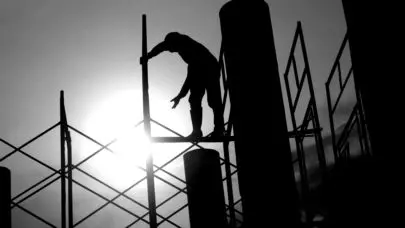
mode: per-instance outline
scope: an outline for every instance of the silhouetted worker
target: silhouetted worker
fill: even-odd
[[[190,104],[190,112],[193,130],[192,133],[187,137],[192,139],[202,137],[201,124],[202,126],[202,108],[201,103],[206,89],[208,105],[212,108],[214,116],[214,130],[211,136],[214,137],[222,136],[224,131],[224,123],[222,111],[222,107],[220,87],[220,69],[219,64],[215,56],[212,55],[208,49],[201,44],[186,35],[181,34],[177,32],[171,32],[166,35],[164,41],[155,46],[147,55],[147,60],[142,57],[140,58],[141,63],[154,57],[164,51],[177,52],[188,65],[188,70],[187,77],[178,95],[171,100],[174,103],[172,108],[176,108],[181,99],[185,97],[190,90],[189,102]]]

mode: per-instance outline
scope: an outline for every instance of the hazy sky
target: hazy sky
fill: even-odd
[[[76,126],[84,126],[90,115],[97,115],[94,110],[99,109],[106,100],[124,91],[130,91],[134,97],[126,99],[134,109],[141,109],[141,71],[138,62],[141,52],[141,14],[146,13],[148,17],[149,48],[162,40],[167,32],[176,30],[187,34],[204,44],[218,57],[221,38],[218,13],[225,0],[75,0],[64,1],[44,0],[1,0],[0,11],[0,118],[1,137],[17,142],[50,125],[58,120],[58,98],[60,89],[65,91],[69,122]],[[324,84],[346,29],[340,0],[275,0],[266,2],[270,3],[280,74],[284,73],[286,62],[297,20],[302,20],[320,110],[325,105]],[[150,61],[151,99],[161,100],[165,114],[172,115],[169,100],[176,95],[185,77],[186,66],[177,55],[166,53]],[[174,115],[187,113],[188,105],[185,98]],[[152,103],[152,110],[157,106]]]
[[[64,89],[68,120],[70,124],[101,140],[110,139],[115,132],[142,119],[141,69],[139,63],[141,52],[141,16],[144,12],[148,18],[148,44],[149,48],[161,41],[169,31],[178,31],[189,35],[208,47],[213,54],[218,57],[221,40],[218,12],[226,0],[19,0],[0,0],[0,137],[16,145],[20,144],[59,121],[59,91]],[[283,75],[297,21],[302,22],[322,125],[327,129],[328,125],[324,85],[344,36],[346,29],[341,0],[266,0],[270,7],[280,74]],[[189,119],[187,98],[183,99],[177,109],[172,110],[170,101],[178,92],[186,76],[186,66],[176,54],[164,53],[149,62],[151,108],[152,118],[169,125],[185,135],[192,129]],[[212,130],[212,117],[211,110],[206,108],[203,130],[205,134]],[[0,157],[7,151],[1,150]]]

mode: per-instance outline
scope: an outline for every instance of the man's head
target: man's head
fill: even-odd
[[[167,34],[164,40],[166,42],[170,44],[168,50],[171,52],[176,52],[175,47],[178,47],[179,44],[181,44],[181,40],[184,35],[181,34],[177,32],[171,32]]]

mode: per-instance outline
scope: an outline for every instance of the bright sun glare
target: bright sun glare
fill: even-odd
[[[149,138],[145,135],[143,125],[135,126],[137,121],[141,120],[141,114],[137,108],[134,101],[136,97],[135,91],[128,91],[118,93],[110,97],[93,109],[94,111],[87,119],[86,128],[90,135],[104,144],[116,139],[108,148],[114,152],[104,150],[92,159],[92,163],[93,167],[107,183],[112,183],[114,187],[123,188],[127,187],[137,180],[145,175],[145,172],[137,167],[145,167],[146,160],[150,153],[150,143]]]

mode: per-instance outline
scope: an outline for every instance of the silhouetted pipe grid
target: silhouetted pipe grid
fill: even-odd
[[[136,219],[135,221],[125,227],[131,227],[140,221],[149,224],[145,217],[149,215],[149,208],[131,197],[126,193],[148,178],[146,176],[140,179],[124,190],[120,191],[91,174],[80,167],[81,166],[104,150],[114,153],[109,147],[119,140],[115,139],[104,145],[72,126],[68,125],[64,105],[63,92],[61,92],[60,110],[61,112],[61,121],[36,136],[19,147],[14,146],[5,140],[0,138],[1,142],[9,147],[13,150],[0,158],[0,164],[14,154],[19,153],[52,171],[52,173],[11,198],[10,210],[18,208],[40,221],[48,227],[67,227],[71,228],[76,227],[84,222],[107,206],[111,204],[132,216]],[[60,225],[53,224],[36,213],[20,205],[26,201],[35,196],[43,190],[60,179],[66,181],[61,181],[61,210]],[[61,152],[60,156],[62,168],[57,170],[26,152],[23,149],[58,127],[61,129]],[[104,200],[106,202],[81,218],[74,220],[73,215],[74,208],[73,201],[73,193],[72,189],[73,183]],[[99,146],[100,148],[75,164],[71,164],[72,158],[71,141],[69,129]],[[72,175],[72,171],[77,171],[116,193],[117,195],[110,199],[94,190],[79,181],[74,179]],[[119,197],[123,197],[148,211],[142,215],[138,215],[115,202]],[[181,188],[164,179],[157,175],[153,176],[179,191],[168,197],[156,206],[157,209],[161,207],[180,193],[186,193],[186,188]],[[194,146],[191,146],[160,167],[154,165],[154,173],[161,171],[180,181],[185,185],[185,181],[177,177],[163,169],[163,168]],[[162,220],[157,225],[167,222],[176,227],[181,227],[169,219],[177,213],[188,206],[186,204],[166,217],[159,214],[155,214]],[[146,173],[146,169],[142,167],[137,167],[140,169]],[[135,127],[140,126],[144,121],[140,121]],[[66,160],[66,148],[67,150],[67,163]]]
[[[342,75],[341,60],[344,50],[349,48],[348,45],[348,35],[346,34],[332,67],[331,72],[325,85],[327,94],[328,112],[330,122],[332,141],[335,163],[350,158],[350,148],[349,137],[355,126],[357,126],[358,138],[362,155],[371,155],[368,133],[366,123],[364,118],[364,114],[361,95],[354,81],[355,98],[356,102],[347,121],[346,122],[343,131],[339,134],[336,133],[334,117],[340,101],[345,91],[349,91],[347,86],[350,79],[353,78],[353,69],[351,65],[346,75]],[[333,98],[331,89],[332,85],[332,81],[337,77],[338,87],[338,94],[336,98]]]
[[[15,196],[11,198],[10,211],[16,207],[27,213],[51,227],[57,227],[38,215],[22,206],[20,205],[28,199],[58,180],[61,179],[61,227],[65,228],[67,224],[67,218],[69,222],[69,228],[72,227],[73,212],[72,209],[72,175],[70,167],[72,167],[71,161],[71,147],[68,145],[67,153],[68,159],[66,165],[65,152],[65,144],[66,142],[70,143],[69,134],[67,127],[66,116],[63,103],[63,91],[61,91],[60,114],[60,122],[59,122],[33,138],[20,146],[16,147],[5,140],[0,138],[0,141],[5,145],[6,145],[14,150],[0,158],[0,163],[3,162],[18,152],[22,155],[50,170],[54,172],[53,173]],[[23,149],[57,127],[60,127],[60,137],[61,153],[60,160],[61,168],[57,170],[26,152]],[[66,196],[66,183],[65,178],[68,178],[67,197]],[[66,212],[67,207],[68,211]]]
[[[298,22],[293,41],[284,76],[293,130],[291,135],[295,138],[297,158],[293,162],[298,163],[300,176],[301,189],[304,206],[310,189],[309,188],[306,159],[305,161],[304,139],[309,138],[314,138],[316,147],[319,168],[324,176],[326,169],[326,163],[320,125],[311,74],[304,38],[301,22]],[[297,125],[297,108],[300,101],[303,102],[307,102],[306,110],[300,125]],[[304,65],[302,72],[299,72],[295,55],[296,51],[300,51],[303,57]],[[306,86],[309,91],[309,99],[302,101],[302,92]],[[295,89],[295,95],[290,88],[290,82],[289,78],[291,70],[293,74],[292,81],[292,85]],[[301,47],[296,47],[298,42]]]
[[[114,153],[114,151],[107,147],[118,141],[114,139],[106,145],[100,143],[73,127],[68,125],[66,119],[66,114],[64,114],[63,93],[61,95],[61,122],[54,125],[22,145],[23,146],[16,147],[1,138],[0,141],[12,148],[11,152],[1,158],[0,162],[2,162],[14,154],[18,152],[26,156],[32,160],[54,172],[12,198],[11,210],[17,207],[50,227],[58,227],[35,213],[27,209],[20,205],[21,204],[58,180],[68,179],[68,188],[65,181],[61,181],[61,227],[75,227],[82,223],[101,210],[110,204],[112,204],[138,219],[134,223],[126,227],[129,227],[139,221],[150,223],[144,218],[150,213],[148,212],[142,215],[137,215],[120,205],[114,202],[118,198],[122,196],[143,208],[148,209],[148,207],[137,201],[125,194],[134,187],[147,178],[145,177],[139,180],[128,188],[121,192],[79,167],[81,165],[98,154],[104,149]],[[61,127],[61,141],[61,165],[66,163],[64,154],[65,150],[65,143],[67,144],[68,154],[68,164],[62,169],[57,170],[48,165],[25,152],[22,149],[59,126]],[[74,223],[73,222],[73,206],[72,202],[73,196],[71,187],[73,183],[92,193],[102,199],[106,201],[105,203],[90,213]],[[71,160],[71,144],[69,133],[67,129],[70,129],[101,147],[101,148],[74,165],[69,163]],[[104,186],[117,193],[118,195],[110,199],[100,194],[83,184],[73,179],[71,174],[73,170],[76,170]],[[163,220],[161,223],[166,221],[176,227],[181,227],[169,220],[171,216],[165,217],[158,214],[156,215]],[[169,182],[158,176],[154,176],[158,179],[177,189],[182,192],[185,192],[185,189],[181,189]],[[169,197],[158,205],[157,208],[161,206],[179,193]],[[160,170],[170,175],[174,176],[162,169],[166,164],[160,167],[155,167],[155,172]],[[139,168],[146,172],[145,168],[139,167]],[[69,224],[63,223],[69,220]],[[143,122],[140,122],[136,125],[138,126]],[[66,190],[68,190],[68,194],[66,196]],[[65,178],[60,178],[64,175]]]

